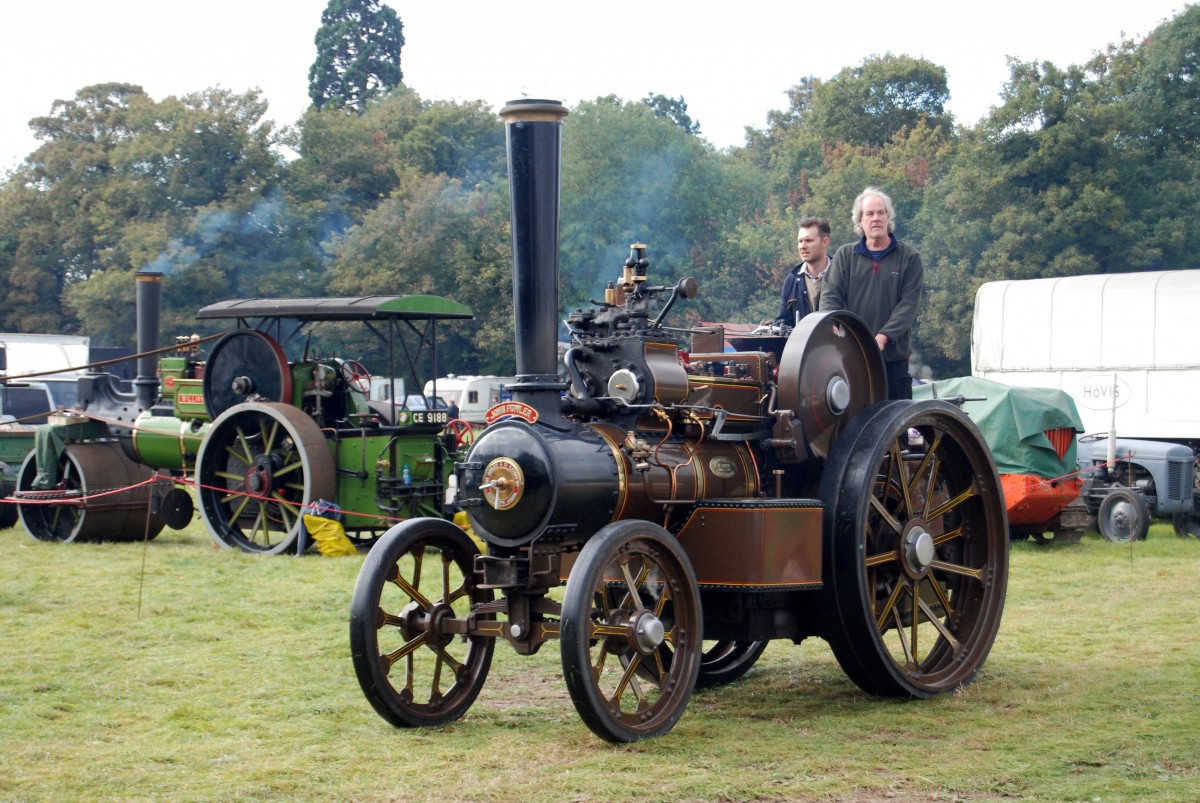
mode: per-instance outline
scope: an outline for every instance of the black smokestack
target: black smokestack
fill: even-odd
[[[514,273],[515,357],[518,382],[513,389],[515,399],[530,404],[543,416],[557,419],[561,389],[557,374],[558,293],[559,277],[559,216],[562,119],[568,112],[559,101],[524,99],[509,102],[499,113],[505,121],[509,170]]]
[[[161,288],[164,273],[151,271],[141,271],[135,274],[137,331],[136,336],[136,351],[140,356],[158,348],[160,330]],[[158,359],[154,355],[137,357],[137,375],[133,382],[138,410],[145,410],[152,406],[157,399],[159,388],[159,380],[157,374]]]

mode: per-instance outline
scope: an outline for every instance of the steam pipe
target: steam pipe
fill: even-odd
[[[559,220],[561,173],[561,122],[568,112],[560,102],[551,100],[523,99],[508,102],[499,112],[505,123],[510,186],[515,330],[515,355],[517,382],[513,387],[514,400],[528,403],[544,419],[560,419],[559,402],[562,386],[557,377],[559,254]]]
[[[135,274],[137,328],[136,337],[136,349],[139,356],[137,360],[137,375],[133,382],[137,407],[140,411],[150,408],[157,399],[160,386],[157,356],[146,354],[157,349],[160,332],[161,290],[164,273],[152,271],[140,271]]]

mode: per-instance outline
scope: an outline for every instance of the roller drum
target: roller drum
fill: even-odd
[[[149,467],[135,463],[127,458],[117,442],[69,443],[58,457],[58,483],[57,488],[41,492],[34,490],[33,483],[38,473],[37,452],[31,452],[22,465],[18,480],[18,495],[28,501],[18,505],[19,516],[27,532],[37,540],[66,542],[133,541],[156,537],[164,525],[162,517],[151,509],[153,485],[142,483],[152,477],[154,473]]]

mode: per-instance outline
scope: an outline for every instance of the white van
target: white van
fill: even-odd
[[[507,388],[516,382],[516,378],[511,376],[478,375],[461,376],[451,375],[426,382],[423,393],[427,396],[438,395],[448,403],[459,407],[458,417],[472,424],[484,424],[486,411],[499,402],[511,398]]]

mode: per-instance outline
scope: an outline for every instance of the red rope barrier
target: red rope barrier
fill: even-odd
[[[164,482],[219,492],[232,497],[247,497],[253,501],[279,504],[289,508],[298,515],[305,505],[288,500],[245,491],[207,485],[187,477],[170,477],[159,473],[145,480],[123,487],[84,494],[80,492],[64,489],[29,490],[15,492],[18,495],[0,499],[0,504],[61,505],[83,508],[92,500],[128,492],[143,486]],[[337,511],[359,518],[391,523],[399,523],[407,519],[391,516],[342,510],[336,507],[316,506],[316,510],[323,512]],[[40,498],[26,494],[39,494],[45,497]]]

